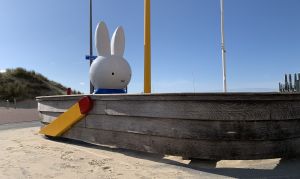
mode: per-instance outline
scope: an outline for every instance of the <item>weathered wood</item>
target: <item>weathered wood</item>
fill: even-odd
[[[39,112],[39,115],[42,123],[44,124],[48,124],[55,120],[58,116],[62,114],[63,113],[53,112]],[[83,119],[75,124],[78,127],[84,127],[86,126],[85,122],[85,118],[83,118]]]
[[[77,102],[78,101],[73,100],[57,101],[59,100],[54,101],[50,100],[51,101],[40,101],[38,105],[38,110],[42,112],[44,111],[45,112],[49,111],[52,112],[60,112],[60,113],[64,112]],[[105,114],[106,104],[106,102],[104,101],[97,101],[94,105],[93,109],[88,113],[95,114]]]
[[[120,147],[136,150],[155,152],[166,154],[181,155],[187,157],[210,159],[251,159],[281,157],[299,155],[300,151],[300,93],[291,94],[273,93],[240,93],[218,94],[160,94],[138,95],[91,95],[95,105],[94,109],[90,111],[89,115],[66,133],[64,137],[107,145],[116,145]],[[83,96],[54,96],[52,97],[42,97],[38,98],[40,114],[42,122],[48,123],[57,115],[65,111],[68,107],[72,105]]]
[[[191,158],[212,159],[216,160],[225,159],[246,159],[262,159],[267,158],[290,157],[300,154],[300,138],[293,139],[272,141],[245,141],[203,140],[180,139],[145,135],[122,132],[97,130],[85,128],[73,128],[62,136],[64,137],[79,140],[87,142],[106,145],[110,145],[122,148],[153,153],[183,156],[188,156]]]
[[[157,117],[162,118],[187,119],[221,120],[270,120],[293,119],[300,119],[300,103],[296,101],[272,101],[266,102],[262,101],[256,102],[250,101],[224,101],[220,102],[214,101],[140,101],[104,101],[106,100],[101,101],[95,100],[95,106],[90,112],[90,114],[103,114],[121,116]],[[38,109],[40,111],[63,112],[75,103],[75,101],[66,101],[43,101],[39,102]]]
[[[45,111],[60,112],[64,112],[78,101],[74,100],[68,100],[64,102],[63,102],[59,100],[56,101],[39,101],[38,104],[38,110],[41,111]]]
[[[146,135],[163,136],[175,138],[208,140],[212,139],[217,140],[274,140],[290,138],[300,137],[300,120],[284,121],[263,121],[259,122],[255,121],[227,121],[197,120],[168,119],[162,118],[155,118],[118,116],[98,115],[89,115],[86,119],[86,128],[116,131],[137,133]]]
[[[300,137],[300,120],[276,121],[263,121],[259,122],[255,121],[226,121],[228,122],[205,120],[199,121],[193,120],[172,119],[156,118],[136,117],[120,116],[97,115],[88,115],[85,119],[78,123],[77,126],[95,129],[124,132],[142,134],[146,135],[161,136],[184,139],[195,139],[208,140],[212,139],[219,140],[274,140]],[[59,113],[52,113],[47,112],[42,114],[43,116],[42,122],[46,124],[52,121]]]
[[[89,95],[93,100],[106,101],[113,101],[117,100],[118,101],[122,100],[129,101],[296,101],[300,100],[300,93],[289,93],[285,94],[274,92],[269,92],[267,93],[180,93],[146,94],[121,94],[99,95]],[[37,102],[46,101],[58,101],[73,100],[75,101],[79,99],[83,96],[88,96],[86,95],[63,95],[59,96],[45,96],[37,97]]]

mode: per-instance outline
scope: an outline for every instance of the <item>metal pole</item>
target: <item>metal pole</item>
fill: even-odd
[[[92,0],[90,0],[90,12],[89,17],[90,15],[89,19],[90,17],[90,23],[89,21],[90,25],[89,24],[90,28],[89,31],[90,29],[90,55],[89,53],[90,57],[90,67],[93,61],[92,57],[93,55],[93,47],[92,42],[93,44],[92,37]],[[90,93],[91,95],[94,91],[94,88],[91,82],[90,83]]]
[[[227,87],[226,70],[226,52],[224,38],[224,0],[220,0],[221,10],[221,42],[222,56],[222,60],[223,76],[223,92],[227,92]]]
[[[151,93],[151,16],[150,7],[151,1],[149,0],[144,0],[144,93]]]

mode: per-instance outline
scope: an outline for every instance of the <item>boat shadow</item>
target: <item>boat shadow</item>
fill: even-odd
[[[85,147],[102,150],[121,153],[128,156],[136,158],[143,159],[175,166],[184,168],[196,171],[217,175],[221,177],[246,178],[300,178],[300,158],[280,159],[278,163],[276,163],[272,169],[256,169],[254,165],[247,167],[242,167],[238,166],[230,167],[222,166],[221,168],[216,165],[221,161],[194,159],[185,162],[181,162],[177,160],[173,160],[169,158],[164,155],[149,153],[118,148],[107,146],[103,146],[70,139],[60,138],[47,138],[56,142],[61,142],[79,146]],[[261,168],[265,168],[264,163],[258,164]],[[261,162],[263,160],[257,160],[257,163]]]
[[[204,172],[218,175],[223,176],[237,178],[300,178],[300,158],[291,158],[289,159],[280,159],[278,163],[277,164],[276,163],[274,168],[270,169],[260,169],[255,168],[256,166],[247,167],[239,168],[241,166],[227,167],[217,168],[217,162],[219,161],[211,161],[199,160],[194,162],[193,160],[191,161],[187,167],[200,171]],[[264,160],[257,160],[258,164]],[[263,168],[263,166],[259,166],[261,167]]]

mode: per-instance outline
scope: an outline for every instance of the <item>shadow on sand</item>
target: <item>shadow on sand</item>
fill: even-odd
[[[141,152],[130,150],[97,145],[79,141],[70,139],[45,137],[51,140],[58,142],[68,143],[69,144],[74,145],[96,149],[114,152],[122,153],[122,154],[136,158],[144,159],[152,161],[176,166],[192,170],[218,175],[225,177],[244,178],[300,178],[300,158],[285,159],[281,159],[277,165],[272,169],[264,169],[244,168],[246,167],[240,168],[237,166],[234,168],[228,168],[224,167],[220,168],[217,168],[217,163],[220,161],[205,160],[195,159],[191,160],[188,164],[184,163],[174,160],[165,158],[164,155]],[[258,160],[258,164],[261,160]]]

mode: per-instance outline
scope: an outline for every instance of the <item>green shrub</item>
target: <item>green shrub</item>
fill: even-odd
[[[12,100],[15,98],[18,100],[28,99],[32,99],[37,96],[54,95],[61,95],[66,93],[66,87],[59,83],[52,81],[40,74],[33,71],[28,71],[23,68],[18,68],[14,69],[7,69],[5,73],[0,73],[0,99],[5,100]],[[72,94],[82,94],[78,91],[74,90]]]

